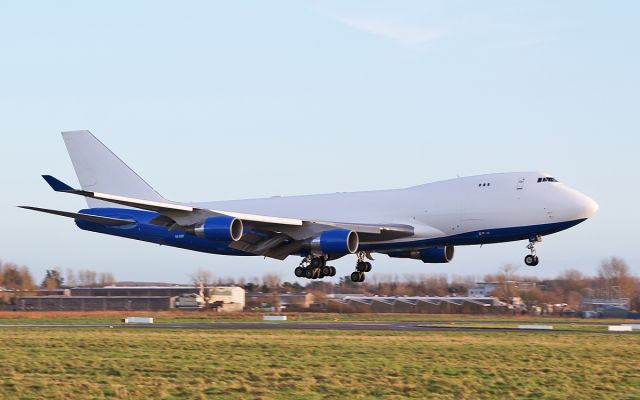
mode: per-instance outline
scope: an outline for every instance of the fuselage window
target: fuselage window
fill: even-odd
[[[537,182],[539,183],[542,182],[558,182],[555,178],[551,177],[547,177],[543,178],[538,178]]]

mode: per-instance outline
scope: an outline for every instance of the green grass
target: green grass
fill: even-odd
[[[212,330],[27,329],[7,328],[1,330],[0,351],[0,398],[66,398],[243,399],[329,399],[378,398],[489,399],[640,399],[640,335],[604,335],[581,333],[513,333],[306,331],[295,330],[273,331]]]

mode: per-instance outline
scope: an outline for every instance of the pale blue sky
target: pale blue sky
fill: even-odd
[[[2,139],[0,163],[1,209],[0,259],[28,265],[39,278],[47,267],[86,268],[114,272],[118,279],[186,281],[197,268],[206,268],[220,276],[260,276],[268,270],[292,280],[297,258],[280,261],[207,255],[80,231],[70,220],[15,209],[20,203],[75,211],[85,205],[81,199],[51,192],[39,175],[48,172],[70,182],[77,182],[59,131],[88,128],[167,198],[178,200],[210,200],[402,187],[463,175],[520,170],[543,170],[596,199],[601,209],[593,219],[573,229],[548,237],[538,248],[542,263],[534,269],[524,267],[525,242],[458,248],[454,262],[444,266],[378,256],[374,274],[441,273],[484,275],[509,262],[522,265],[520,272],[552,276],[569,266],[592,274],[604,256],[622,256],[640,274],[638,183],[640,60],[640,2],[537,1],[531,2],[424,1],[230,2],[26,2],[0,3],[0,132]],[[336,262],[340,276],[352,271],[353,256]]]

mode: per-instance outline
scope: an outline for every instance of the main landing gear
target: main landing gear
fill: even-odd
[[[539,264],[539,259],[537,255],[536,256],[535,244],[542,241],[542,237],[540,235],[536,235],[529,238],[529,243],[526,248],[529,249],[531,254],[525,256],[524,261],[527,266],[535,266]]]
[[[308,256],[302,260],[299,266],[295,268],[294,272],[296,277],[304,277],[308,279],[318,279],[335,276],[336,272],[336,267],[326,265],[326,258],[322,257],[316,257]]]
[[[351,282],[363,282],[365,279],[365,272],[371,271],[372,267],[371,263],[367,261],[364,261],[365,256],[371,260],[374,260],[369,254],[363,251],[359,251],[357,254],[356,272],[355,270],[350,276]]]

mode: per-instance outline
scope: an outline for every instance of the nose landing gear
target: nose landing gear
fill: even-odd
[[[525,256],[524,261],[527,266],[535,266],[539,264],[539,259],[537,255],[536,256],[535,244],[542,241],[542,237],[540,235],[536,235],[529,238],[529,243],[526,248],[529,249],[531,254]]]

